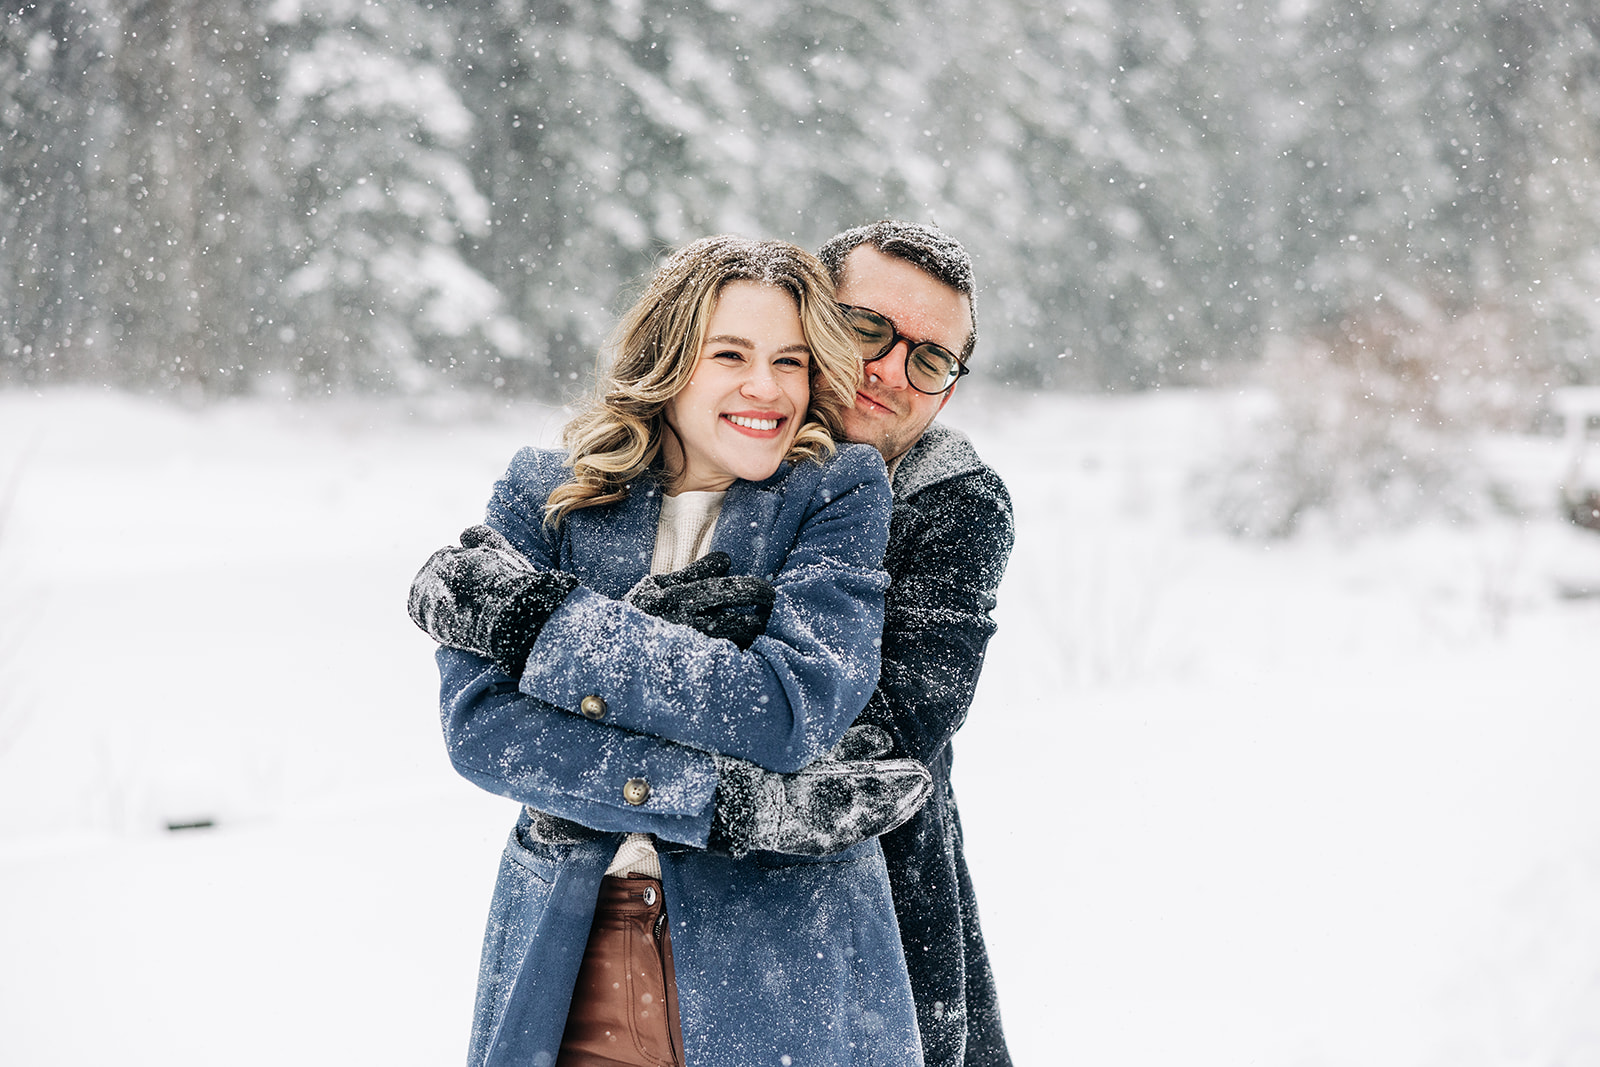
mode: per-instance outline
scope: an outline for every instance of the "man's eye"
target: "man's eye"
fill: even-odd
[[[806,361],[799,357],[790,356],[779,358],[775,361],[777,365],[801,369],[805,369],[807,365]]]

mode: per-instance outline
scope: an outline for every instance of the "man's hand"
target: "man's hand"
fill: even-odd
[[[440,644],[477,653],[493,660],[515,678],[521,675],[540,628],[578,583],[576,577],[561,571],[536,570],[504,537],[485,525],[468,528],[461,536],[462,547],[449,546],[434,553],[415,576],[408,599],[408,611],[413,621]]]
[[[833,853],[900,826],[918,810],[931,790],[931,776],[922,764],[910,759],[880,759],[892,744],[887,734],[875,726],[857,726],[850,729],[833,752],[800,770],[786,775],[770,772],[745,760],[716,755],[719,777],[709,848],[738,857],[755,850],[816,857]]]
[[[710,637],[728,639],[741,649],[747,649],[765,630],[775,597],[771,583],[763,578],[752,576],[727,576],[731,561],[725,552],[713,552],[678,570],[645,578],[622,598],[641,610],[670,622],[689,626]]]

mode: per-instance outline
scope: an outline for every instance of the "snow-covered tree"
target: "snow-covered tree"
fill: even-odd
[[[708,0],[655,6],[620,0],[575,4],[535,0],[508,0],[493,5],[463,6],[457,70],[464,98],[482,121],[469,155],[489,194],[495,219],[486,236],[474,242],[474,262],[507,293],[547,362],[544,379],[560,383],[582,375],[619,305],[618,291],[644,274],[661,250],[713,231],[785,236],[811,245],[841,228],[893,212],[920,211],[916,193],[936,194],[938,164],[907,147],[918,141],[913,108],[921,88],[913,55],[896,49],[898,7],[882,4],[854,12],[782,0],[753,8]]]
[[[35,0],[12,7],[0,28],[0,271],[0,375],[9,380],[89,378],[226,391],[278,374],[309,388],[406,387],[444,378],[558,394],[582,377],[632,283],[666,247],[721,229],[816,243],[840,228],[888,215],[940,223],[970,246],[979,269],[983,369],[1013,385],[1120,388],[1205,380],[1258,360],[1274,338],[1311,339],[1363,320],[1457,335],[1455,319],[1490,313],[1516,351],[1569,381],[1595,377],[1589,353],[1600,333],[1600,158],[1591,117],[1600,103],[1600,17],[1580,5],[1342,0],[1077,0],[891,0],[855,8],[782,0],[752,7],[727,0],[329,0],[206,0]]]
[[[93,294],[101,346],[115,380],[198,386],[208,392],[239,391],[255,372],[277,275],[275,209],[280,177],[270,164],[275,146],[260,93],[267,38],[244,7],[187,0],[144,0],[118,7],[101,20],[102,31],[116,43],[109,62],[109,95],[98,103],[114,121],[102,122],[83,155],[84,167],[96,175],[94,215],[107,229],[96,249]]]
[[[283,143],[279,168],[288,191],[282,229],[291,262],[279,283],[280,341],[294,352],[294,376],[321,386],[418,387],[428,379],[428,369],[462,372],[474,380],[496,377],[498,363],[527,355],[522,332],[494,284],[466,261],[463,243],[489,230],[490,208],[464,159],[475,122],[447,72],[455,44],[451,21],[429,4],[344,2],[307,4],[284,0],[270,12],[283,48],[274,115]]]
[[[64,0],[48,0],[9,9],[0,21],[0,194],[5,202],[0,214],[0,359],[8,377],[35,382],[51,374],[92,374],[99,370],[91,342],[93,254],[102,225],[89,208],[94,183],[84,169],[84,139],[96,124],[96,104],[105,98],[105,65],[101,60],[96,15],[82,5]]]

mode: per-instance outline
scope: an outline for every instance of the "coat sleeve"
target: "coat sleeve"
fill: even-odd
[[[458,773],[488,791],[598,830],[651,833],[668,840],[702,847],[709,834],[717,773],[713,757],[704,751],[629,732],[567,713],[520,692],[514,680],[487,659],[470,652],[444,647],[436,655],[441,677],[440,711],[447,752]],[[490,522],[538,567],[559,567],[557,542],[542,522],[542,506],[549,489],[567,477],[558,453],[525,448],[514,458],[506,476],[497,485],[489,511]],[[641,804],[624,798],[624,786],[635,778],[651,783],[648,798]]]
[[[707,752],[577,717],[520,693],[512,680],[490,661],[468,652],[443,647],[436,654],[441,673],[441,717],[449,756],[456,771],[486,790],[597,830],[651,833],[668,840],[703,848],[709,836],[717,774],[714,758]],[[624,798],[625,785],[638,778],[651,784],[644,803]]]
[[[737,756],[782,773],[799,769],[830,749],[865,705],[878,676],[885,576],[881,566],[891,508],[890,491],[881,460],[870,448],[845,448],[819,472],[808,496],[785,504],[804,508],[791,529],[799,530],[772,582],[776,596],[765,633],[748,650],[659,619],[580,586],[544,624],[518,686],[523,693],[577,715],[586,696],[604,700],[604,722],[631,732],[678,741],[695,748]]]
[[[972,701],[987,645],[996,627],[990,615],[1015,536],[1011,501],[1002,481],[990,470],[981,470],[931,486],[896,508],[888,565],[893,582],[887,596],[880,682],[860,720],[885,728],[895,738],[897,754],[932,764],[964,721]]]

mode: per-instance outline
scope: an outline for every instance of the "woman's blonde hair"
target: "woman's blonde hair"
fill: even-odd
[[[810,398],[805,418],[786,457],[791,463],[807,458],[819,461],[833,453],[835,438],[842,435],[842,414],[853,402],[863,374],[858,340],[836,305],[829,275],[818,260],[799,247],[781,241],[758,241],[725,235],[703,238],[680,249],[654,272],[642,296],[621,320],[606,347],[611,360],[588,407],[568,422],[562,434],[573,478],[550,493],[545,508],[545,523],[555,526],[567,512],[624,498],[630,482],[659,459],[666,425],[663,408],[689,384],[698,363],[707,328],[722,289],[731,282],[746,281],[783,288],[796,300],[802,332],[810,351]]]

